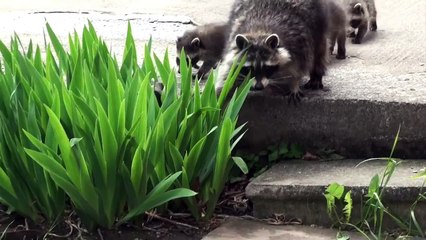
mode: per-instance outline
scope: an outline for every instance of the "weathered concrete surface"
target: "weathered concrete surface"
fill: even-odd
[[[368,34],[363,44],[355,45],[347,41],[347,49],[348,59],[341,61],[333,59],[324,83],[329,91],[306,92],[307,96],[298,108],[288,106],[286,98],[257,95],[250,96],[241,115],[241,121],[248,121],[248,131],[241,145],[249,148],[262,148],[278,141],[297,142],[308,148],[316,149],[325,147],[339,150],[341,154],[350,157],[367,157],[388,155],[397,129],[401,125],[401,139],[396,152],[400,157],[422,158],[426,156],[426,88],[426,1],[410,0],[376,0],[378,12],[378,32]],[[103,37],[120,59],[124,43],[127,20],[131,21],[139,54],[143,46],[152,35],[154,51],[161,56],[168,47],[170,51],[170,59],[175,59],[174,41],[185,29],[192,27],[191,19],[199,23],[226,20],[232,0],[213,1],[201,0],[159,0],[154,2],[147,0],[66,0],[62,1],[50,0],[19,0],[17,1],[0,1],[0,39],[6,42],[15,30],[26,45],[31,37],[38,43],[43,43],[43,31],[45,19],[50,23],[61,39],[67,41],[67,34],[75,29],[79,32],[88,19],[92,21],[99,34]],[[72,11],[67,13],[46,13],[46,11]]]
[[[0,13],[0,22],[5,23],[0,26],[0,39],[3,41],[8,41],[11,35],[15,32],[19,35],[23,43],[27,45],[30,38],[36,43],[44,46],[44,35],[45,23],[48,22],[55,32],[66,46],[68,42],[68,34],[76,30],[81,37],[83,26],[90,20],[99,34],[106,42],[110,46],[112,51],[121,59],[124,48],[128,21],[130,21],[132,26],[132,30],[140,58],[143,58],[143,47],[152,36],[154,52],[162,56],[167,48],[174,54],[174,49],[171,44],[180,33],[184,31],[186,26],[191,24],[191,19],[185,16],[153,14],[130,13],[126,14],[119,13],[97,12],[86,12],[61,12],[39,13],[35,12],[15,13]]]
[[[282,213],[289,217],[301,218],[304,224],[316,224],[322,226],[330,226],[331,223],[326,212],[326,201],[323,195],[327,186],[331,183],[336,182],[345,186],[347,190],[351,189],[354,203],[353,218],[355,222],[360,216],[360,200],[367,193],[370,180],[376,174],[382,177],[387,161],[373,161],[364,163],[356,167],[360,160],[341,160],[337,161],[289,161],[278,164],[251,182],[246,189],[246,195],[253,203],[254,215],[261,218],[268,217],[275,213]],[[383,202],[392,212],[401,217],[409,217],[410,206],[418,197],[418,193],[426,193],[425,189],[421,189],[424,179],[413,179],[417,172],[426,167],[426,162],[422,160],[403,160],[396,170],[383,194]],[[426,203],[422,202],[415,208],[416,218],[426,231]],[[387,227],[391,227],[395,224],[389,221]]]
[[[329,229],[315,227],[301,226],[282,226],[270,225],[253,221],[238,219],[230,219],[218,228],[208,234],[203,240],[307,240],[305,239],[314,240],[329,240],[336,239],[337,231]],[[346,235],[349,236],[351,240],[359,240],[364,239],[358,234],[350,232],[345,232]]]
[[[365,100],[362,95],[359,99],[350,99],[332,98],[332,92],[318,95],[311,94],[303,100],[302,104],[296,107],[287,103],[287,99],[282,97],[266,97],[260,94],[254,94],[249,97],[244,106],[240,118],[241,122],[248,122],[247,126],[249,130],[240,146],[256,151],[266,147],[273,143],[281,141],[299,143],[307,150],[313,151],[324,148],[335,149],[345,156],[359,158],[368,157],[389,156],[399,126],[401,126],[400,138],[394,156],[405,158],[424,158],[426,154],[426,117],[426,104],[420,103],[412,103],[391,101]],[[418,82],[426,81],[419,77]],[[425,91],[424,87],[418,91]]]
[[[227,17],[232,0],[223,0],[219,3],[214,1],[200,0],[159,0],[155,1],[147,0],[95,0],[91,1],[83,0],[40,0],[36,1],[28,0],[18,0],[16,1],[0,1],[0,40],[7,42],[12,34],[16,32],[20,37],[24,45],[28,44],[30,38],[37,43],[43,45],[44,41],[43,31],[47,20],[55,32],[63,42],[67,43],[68,34],[75,30],[80,34],[84,25],[90,20],[99,34],[111,47],[112,51],[121,57],[124,46],[128,20],[132,25],[132,29],[139,53],[143,53],[143,46],[152,36],[153,42],[153,49],[160,57],[168,47],[172,60],[176,56],[174,44],[177,36],[182,34],[186,28],[194,27],[194,23],[200,24],[215,21],[224,21]],[[209,9],[207,15],[205,9]]]
[[[144,14],[149,13],[169,15],[184,15],[189,16],[199,23],[205,23],[215,21],[225,20],[233,0],[210,1],[208,0],[157,0],[155,1],[147,0],[66,0],[56,1],[58,0],[16,0],[14,1],[0,1],[0,12],[39,12],[62,11],[72,11],[76,12],[87,11],[95,11],[119,13],[140,13]]]

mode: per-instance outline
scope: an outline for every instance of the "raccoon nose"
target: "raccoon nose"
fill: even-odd
[[[254,90],[263,90],[264,89],[264,85],[260,82],[256,82],[254,88]]]
[[[356,28],[358,28],[359,24],[360,26],[361,20],[351,20],[350,23],[351,27]]]

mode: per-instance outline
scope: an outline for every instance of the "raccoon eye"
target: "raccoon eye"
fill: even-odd
[[[246,76],[249,74],[250,74],[251,70],[251,67],[243,66],[240,71],[240,74]]]
[[[263,69],[262,69],[266,78],[270,78],[278,69],[278,65],[272,66],[265,65],[264,67],[263,65]]]

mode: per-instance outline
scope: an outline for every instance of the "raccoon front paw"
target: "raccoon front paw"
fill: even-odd
[[[288,104],[291,104],[293,101],[293,103],[296,107],[301,101],[301,98],[304,97],[304,93],[303,95],[302,91],[298,90],[297,92],[290,92],[290,94],[288,96]]]
[[[323,89],[323,85],[321,81],[311,79],[311,80],[308,81],[304,86],[305,89],[309,89],[314,90]]]
[[[353,38],[355,39],[352,39],[352,43],[355,44],[361,44],[361,39],[357,38]]]
[[[207,74],[199,73],[199,72],[196,74],[192,74],[192,79],[203,80],[207,79]]]
[[[204,78],[204,74],[200,74],[196,73],[198,74],[193,74],[192,77],[194,80],[196,80],[194,79],[200,80]]]
[[[336,59],[342,60],[346,58],[345,54],[337,54],[336,57]]]
[[[373,31],[377,31],[377,24],[375,21],[371,23],[370,30]]]

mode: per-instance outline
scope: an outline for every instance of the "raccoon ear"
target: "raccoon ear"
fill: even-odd
[[[243,49],[247,48],[248,44],[249,46],[249,41],[245,36],[241,34],[237,34],[235,38],[235,41],[237,46],[239,50],[243,50]]]
[[[279,36],[276,34],[272,34],[266,38],[265,42],[267,46],[273,49],[274,49],[278,48],[279,44]]]
[[[178,37],[176,40],[176,44],[181,44],[182,42],[182,37]]]
[[[356,14],[363,14],[364,12],[362,6],[362,4],[360,3],[358,3],[354,5],[354,10],[352,11]]]
[[[191,46],[199,48],[202,48],[203,46],[200,39],[197,37],[195,38],[191,41]]]

